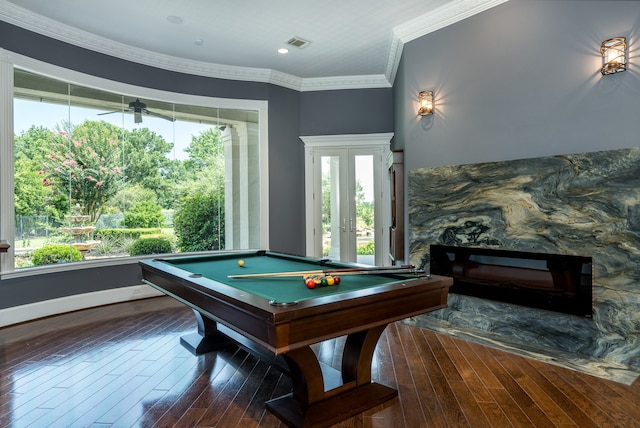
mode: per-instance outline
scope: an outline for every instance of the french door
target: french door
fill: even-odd
[[[389,148],[389,134],[377,135],[304,137],[306,157],[307,243],[307,255],[313,257],[324,257],[335,260],[373,265],[383,265],[388,264],[386,248],[388,248],[388,236],[383,231],[387,230],[390,219],[388,175],[385,168],[385,161]]]

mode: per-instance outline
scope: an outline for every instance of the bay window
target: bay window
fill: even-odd
[[[0,120],[10,121],[2,135],[2,154],[10,153],[12,160],[3,160],[0,178],[3,192],[11,187],[13,198],[2,196],[0,207],[0,238],[11,243],[11,249],[2,259],[2,274],[24,271],[34,267],[120,260],[139,255],[267,248],[266,101],[221,99],[173,93],[112,82],[15,56],[20,64],[4,63],[2,68],[5,99],[11,96],[11,115]]]

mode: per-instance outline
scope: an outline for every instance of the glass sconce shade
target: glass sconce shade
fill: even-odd
[[[602,66],[601,71],[602,75],[607,75],[627,70],[626,50],[627,46],[625,37],[615,37],[602,42],[600,50],[602,57]]]
[[[434,107],[433,98],[433,91],[421,91],[418,95],[419,106],[418,115],[425,116],[433,114]]]

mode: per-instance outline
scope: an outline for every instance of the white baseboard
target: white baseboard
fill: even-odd
[[[101,291],[70,296],[38,302],[4,309],[0,310],[0,327],[4,327],[10,325],[67,312],[110,304],[115,303],[135,300],[164,295],[161,292],[145,284],[133,286],[124,287]]]

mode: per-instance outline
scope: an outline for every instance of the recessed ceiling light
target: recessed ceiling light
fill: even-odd
[[[199,46],[203,45],[204,42],[203,39],[196,39],[194,42],[195,44]]]
[[[279,50],[278,48],[278,53],[283,54],[285,54],[289,52],[288,49],[284,48],[280,48]]]
[[[181,17],[172,15],[173,16],[167,16],[167,21],[174,24],[180,24],[184,21],[183,20]]]

